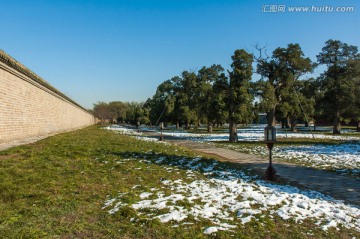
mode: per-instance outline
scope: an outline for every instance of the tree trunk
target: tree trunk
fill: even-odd
[[[286,120],[286,127],[287,129],[290,128],[291,124],[291,120],[290,117],[287,117]]]
[[[282,129],[289,128],[289,120],[290,122],[289,117],[283,117],[281,121],[282,127]]]
[[[238,142],[237,129],[237,124],[235,123],[231,120],[229,126],[229,131],[230,133],[229,138],[229,142],[235,143]]]
[[[207,127],[207,131],[208,133],[212,133],[213,131],[213,124],[210,122],[208,122]]]
[[[290,123],[291,131],[296,132],[296,118],[294,117],[290,117]]]
[[[190,129],[190,125],[189,122],[186,122],[185,125],[185,129],[188,129],[186,130]]]
[[[357,132],[360,132],[360,121],[358,121],[357,128]]]
[[[176,129],[179,129],[180,125],[179,122],[176,122]]]
[[[266,115],[268,126],[274,126],[276,125],[275,116],[275,109],[276,108],[272,109],[268,112],[267,113],[267,117]]]
[[[341,129],[340,114],[338,110],[337,113],[336,111],[334,115],[333,130],[333,134],[341,134]]]

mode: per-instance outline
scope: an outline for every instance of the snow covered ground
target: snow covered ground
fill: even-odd
[[[315,134],[315,138],[320,139],[334,139],[345,142],[337,145],[328,145],[322,144],[291,146],[279,146],[275,145],[273,153],[274,157],[274,160],[282,160],[299,163],[307,166],[324,169],[335,169],[340,173],[346,175],[353,175],[355,176],[360,174],[360,137],[341,136],[337,136],[321,134]],[[183,132],[163,132],[163,134],[171,136],[200,142],[219,141],[224,141],[228,140],[228,134],[198,134]],[[252,125],[252,126],[238,130],[239,140],[254,141],[259,141],[264,140],[264,125]],[[264,146],[250,145],[242,148],[227,146],[227,147],[247,153],[262,156],[268,155],[268,149]],[[158,139],[145,137],[141,134],[132,129],[129,129],[118,126],[111,126],[107,128],[121,133],[136,136],[139,140],[154,141],[158,141]],[[276,137],[301,138],[312,137],[311,133],[293,132],[279,132]]]
[[[159,140],[158,138],[144,137],[143,133],[139,132],[135,129],[132,129],[124,127],[117,125],[110,125],[112,126],[105,127],[105,129],[110,130],[111,130],[120,134],[126,135],[134,137],[139,140],[146,141],[151,142],[149,141],[155,142],[159,142]],[[163,143],[167,143],[165,142],[160,142]]]
[[[196,141],[200,142],[217,141],[227,141],[229,138],[229,133],[211,134],[201,134],[182,132],[168,132],[164,131],[163,134],[165,135],[187,139]],[[258,125],[251,125],[244,128],[238,129],[238,141],[264,141],[264,129],[266,125],[256,124]],[[313,136],[310,131],[308,132],[303,132],[277,131],[277,138],[312,138]],[[314,134],[315,139],[323,139],[346,140],[360,140],[360,137],[342,136],[338,136],[322,134]]]
[[[177,130],[168,131],[164,130],[162,134],[165,135],[199,142],[220,141],[227,141],[229,138],[229,133],[226,132],[222,133],[213,133],[207,134],[191,133],[180,131],[182,130],[176,131]],[[254,124],[244,128],[238,129],[238,137],[239,141],[264,141],[264,129],[266,125]],[[313,138],[312,132],[303,132],[277,131],[277,138]],[[315,139],[329,139],[340,140],[345,141],[356,140],[360,141],[360,137],[345,136],[339,135],[314,134]],[[124,127],[116,125],[108,126],[107,129],[114,130],[124,134],[133,135],[143,135],[135,130]],[[160,131],[152,128],[144,127],[139,127],[140,131],[149,131],[154,132],[160,134]]]
[[[219,230],[234,230],[238,224],[245,224],[253,220],[258,220],[262,217],[272,217],[276,215],[285,220],[292,219],[301,224],[305,219],[313,219],[319,227],[326,231],[329,227],[340,227],[351,228],[360,231],[360,208],[352,205],[347,205],[330,197],[314,191],[301,190],[296,187],[277,185],[250,178],[242,172],[220,167],[215,161],[211,164],[206,164],[202,162],[201,158],[180,160],[176,161],[162,157],[152,161],[135,157],[117,162],[125,163],[131,160],[139,160],[145,163],[153,163],[161,165],[169,164],[170,166],[165,166],[169,172],[175,172],[182,168],[187,170],[188,179],[192,179],[189,184],[180,179],[175,181],[163,180],[158,188],[150,188],[138,193],[139,200],[131,204],[126,203],[121,200],[127,193],[121,192],[115,197],[109,197],[104,204],[104,209],[114,215],[121,207],[130,206],[138,212],[151,218],[158,218],[162,223],[174,222],[178,225],[189,223],[185,220],[189,217],[197,219],[204,218],[210,220],[214,223],[214,227],[204,228],[204,233],[208,234],[215,233]],[[315,145],[275,147],[274,155],[287,159],[302,160],[315,166],[325,166],[329,165],[339,168],[349,167],[354,169],[360,167],[360,141],[356,141],[337,145]],[[158,141],[156,139],[147,138],[133,130],[115,126],[107,128],[142,140]],[[263,131],[262,127],[239,130],[244,137],[251,138],[260,137]],[[172,133],[172,136],[192,138],[198,140],[213,136],[184,133]],[[249,153],[267,155],[266,147],[255,146],[249,149]],[[210,178],[206,180],[195,177],[198,172],[202,172]],[[172,194],[165,193],[170,190]],[[158,213],[162,211],[166,213]]]
[[[289,160],[293,160],[303,162],[313,167],[318,167],[327,168],[327,167],[339,169],[345,169],[349,168],[360,169],[360,141],[352,143],[346,143],[334,145],[314,145],[292,146],[287,146],[275,148],[274,153],[278,157],[283,158]]]
[[[333,145],[320,144],[308,145],[286,146],[278,146],[275,144],[273,151],[273,157],[274,161],[283,160],[290,162],[295,162],[306,166],[323,169],[335,169],[340,173],[356,175],[360,173],[360,141],[351,141]],[[225,147],[243,152],[249,154],[263,156],[263,157],[268,156],[268,150],[266,146],[253,145],[249,145],[241,147],[230,145],[225,145]]]
[[[215,161],[211,162],[206,162],[199,158],[176,160],[159,156],[154,159],[146,159],[133,155],[132,157],[116,162],[123,164],[133,159],[143,163],[145,168],[152,164],[157,164],[161,167],[165,167],[168,172],[176,172],[180,170],[186,170],[188,180],[162,180],[158,187],[148,188],[143,185],[144,190],[136,191],[138,200],[132,203],[127,203],[122,200],[127,192],[120,192],[116,197],[109,197],[104,203],[103,209],[112,215],[125,206],[129,206],[135,209],[138,214],[150,218],[157,218],[164,223],[172,222],[173,226],[189,223],[186,219],[190,217],[196,220],[203,218],[210,220],[215,225],[204,229],[204,233],[208,234],[215,233],[219,230],[233,230],[239,225],[248,223],[253,220],[259,221],[260,218],[266,217],[271,218],[276,215],[285,220],[294,220],[298,223],[302,223],[306,219],[314,220],[316,225],[326,231],[331,227],[337,228],[341,227],[350,228],[360,231],[360,208],[352,205],[347,205],[330,197],[314,191],[302,190],[295,187],[272,184],[246,176],[243,172],[229,168]],[[197,176],[201,173],[206,175],[207,179]]]
[[[106,129],[115,131],[120,134],[135,136],[133,135],[143,135],[139,132],[138,132],[134,129],[132,129],[124,127],[117,125],[112,125],[104,128]]]

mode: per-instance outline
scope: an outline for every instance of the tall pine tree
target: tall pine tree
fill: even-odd
[[[360,75],[359,69],[358,68],[360,56],[357,47],[342,42],[337,40],[328,40],[318,56],[317,54],[318,62],[327,66],[328,68],[320,78],[321,86],[324,93],[323,101],[326,112],[333,120],[333,134],[341,134],[341,121],[348,121],[353,117],[348,113],[351,108],[356,102],[359,97],[359,86],[357,82],[357,79]]]
[[[238,142],[237,131],[237,123],[250,123],[253,117],[252,110],[252,104],[253,96],[250,92],[250,82],[252,75],[252,71],[253,55],[242,49],[235,51],[233,56],[231,57],[233,61],[231,65],[232,71],[229,71],[228,103],[229,115],[229,142]]]

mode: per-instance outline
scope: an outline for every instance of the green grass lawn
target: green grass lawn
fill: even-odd
[[[193,153],[171,145],[140,141],[130,137],[117,134],[93,126],[85,129],[59,135],[48,138],[29,145],[16,147],[0,152],[0,238],[355,238],[360,238],[360,234],[354,230],[342,229],[338,231],[331,229],[327,232],[315,228],[311,221],[300,224],[290,220],[284,221],[278,217],[271,218],[266,216],[259,221],[255,221],[244,225],[240,225],[233,231],[221,231],[210,236],[203,234],[204,228],[213,224],[207,220],[196,220],[188,218],[189,224],[174,227],[174,222],[162,223],[158,220],[147,217],[130,207],[125,207],[113,214],[109,214],[107,210],[103,208],[106,200],[110,197],[115,197],[121,192],[126,192],[123,202],[131,202],[138,199],[137,189],[146,188],[155,188],[160,187],[159,182],[164,179],[174,180],[181,179],[185,182],[190,180],[185,169],[179,169],[176,174],[166,169],[172,165],[147,164],[138,160],[130,160],[120,164],[116,162],[126,159],[146,157],[150,160],[161,155],[177,160],[179,156],[191,158],[197,156]],[[194,178],[199,179],[206,177],[200,173],[195,173]],[[178,202],[186,207],[187,201]]]

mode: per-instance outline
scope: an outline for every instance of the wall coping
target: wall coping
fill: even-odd
[[[19,62],[2,50],[0,48],[0,61],[9,67],[21,73],[37,83],[59,96],[65,100],[69,102],[82,109],[90,114],[91,114],[88,110],[83,107],[67,96],[55,88],[46,81],[32,71],[28,68]]]

